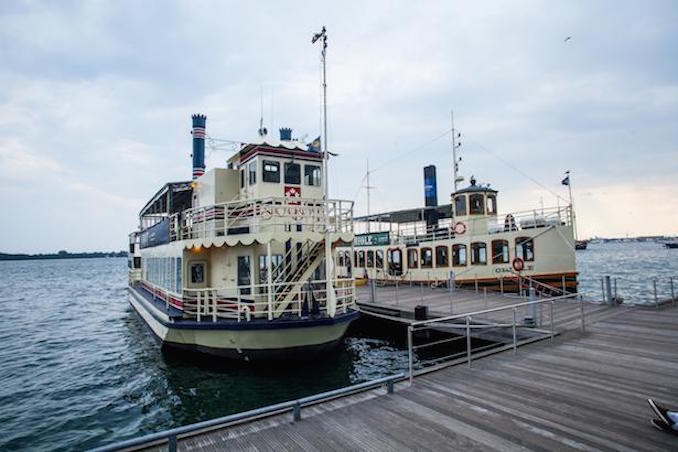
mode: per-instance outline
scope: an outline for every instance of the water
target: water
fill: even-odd
[[[154,337],[128,305],[126,290],[126,259],[68,260],[0,262],[0,300],[4,321],[0,336],[0,450],[70,450],[87,448],[320,392],[399,372],[407,368],[407,354],[402,348],[381,338],[372,338],[356,333],[354,337],[347,337],[337,352],[309,365],[286,368],[255,368],[190,360],[175,355],[165,356],[160,351]],[[678,275],[678,250],[664,250],[658,244],[591,244],[588,250],[576,253],[584,291],[600,297],[599,277],[605,274],[616,274],[628,278],[618,282],[620,294],[630,293],[629,287],[637,287],[649,296],[647,277]]]

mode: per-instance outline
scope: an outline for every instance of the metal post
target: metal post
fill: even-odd
[[[617,286],[617,279],[619,279],[615,277],[614,280],[614,298],[615,302],[619,303],[618,299]]]
[[[370,301],[372,304],[376,303],[376,283],[374,279],[369,279],[370,293]]]
[[[477,273],[475,276],[475,292],[478,293],[478,284]]]
[[[396,278],[395,283],[395,293],[396,303],[398,307],[400,306],[399,301],[399,288],[398,281]]]
[[[535,323],[537,319],[536,312],[536,305],[534,302],[535,292],[533,287],[531,287],[530,286],[528,295],[529,297],[528,299],[530,303],[528,306],[528,315]]]
[[[420,285],[419,283],[420,289],[420,303],[423,303],[423,281],[420,281]]]
[[[471,346],[470,325],[470,317],[466,316],[466,325],[467,347],[467,357],[468,367],[472,367],[471,354]]]
[[[293,410],[293,418],[295,422],[301,420],[301,407],[299,401],[296,401]]]
[[[513,309],[513,322],[512,326],[513,342],[513,348],[514,354],[517,353],[517,345],[516,324],[516,316],[517,314],[515,306]]]
[[[609,275],[604,276],[605,284],[605,296],[609,305],[613,305],[612,292],[611,283],[611,279]]]
[[[504,292],[504,279],[503,274],[500,278],[500,292],[503,296]]]
[[[408,334],[407,338],[408,340],[408,353],[409,373],[409,382],[411,386],[413,383],[413,339],[412,334],[413,336],[412,326],[408,324],[408,330],[407,328]]]
[[[268,320],[273,320],[273,298],[272,275],[272,262],[271,239],[267,243],[267,254],[266,258],[267,260],[266,264],[267,282],[267,298],[268,316]]]
[[[177,439],[176,435],[170,435],[168,439],[168,451],[171,452],[176,452],[177,450]]]
[[[605,297],[604,280],[604,278],[601,278],[601,284],[602,302],[604,303],[606,302]]]
[[[561,276],[561,285],[563,294],[567,293],[566,292],[566,286],[565,275]]]
[[[656,277],[654,280],[653,278],[654,294],[655,304],[656,308],[659,308],[659,305],[657,293],[657,282]]]
[[[581,322],[582,332],[585,333],[585,319],[584,302],[583,297],[580,297],[580,304]]]
[[[554,301],[551,301],[550,304],[551,332],[551,339],[550,337],[551,343],[553,343],[554,337]]]
[[[391,378],[391,380],[388,380],[386,384],[387,386],[387,393],[389,394],[393,394],[394,390],[394,382]]]
[[[670,284],[672,303],[673,307],[677,306],[676,305],[676,300],[674,292],[673,277],[670,277]]]

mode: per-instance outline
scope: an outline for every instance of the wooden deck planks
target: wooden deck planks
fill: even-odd
[[[521,347],[516,355],[509,351],[474,361],[474,367],[455,366],[417,377],[413,386],[399,384],[394,395],[385,395],[383,390],[352,396],[302,410],[303,420],[293,424],[289,413],[179,441],[180,450],[202,451],[227,449],[250,450],[456,450],[632,450],[647,451],[678,450],[678,437],[655,430],[648,422],[652,414],[646,402],[646,397],[654,397],[670,406],[678,406],[678,309],[665,307],[661,309],[620,309],[615,313],[608,313],[597,323],[588,325],[587,333],[571,331],[556,339],[555,343],[541,342]]]

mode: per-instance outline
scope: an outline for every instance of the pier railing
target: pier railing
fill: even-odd
[[[257,199],[240,200],[193,208],[169,216],[170,241],[189,239],[212,238],[246,233],[283,232],[295,231],[324,233],[326,220],[323,200],[294,197],[269,197]],[[328,200],[327,204],[330,232],[353,232],[353,202],[344,200]]]
[[[464,362],[472,366],[473,354],[489,353],[496,349],[504,349],[512,347],[515,354],[518,345],[548,338],[552,341],[556,333],[555,305],[565,305],[575,312],[574,317],[572,312],[565,316],[570,323],[573,318],[579,317],[581,328],[585,331],[585,315],[584,302],[577,293],[542,299],[539,299],[483,310],[413,322],[408,325],[407,335],[408,343],[408,360],[409,378],[411,383],[416,371],[424,372]],[[510,344],[502,347],[500,343],[494,342],[477,344],[478,340],[473,340],[472,333],[480,331],[490,332],[512,331]],[[438,353],[428,359],[425,355],[435,347],[444,354],[446,348],[454,348],[453,353],[445,355]],[[454,337],[430,337],[435,333],[453,333]],[[419,369],[415,369],[415,352],[420,354],[418,361]],[[459,347],[454,344],[465,340],[465,346]],[[518,339],[519,328],[521,334],[527,337]],[[522,320],[518,317],[519,313],[523,315]]]
[[[394,390],[394,384],[406,378],[405,374],[401,373],[346,387],[298,399],[280,403],[248,411],[188,425],[124,441],[93,449],[92,452],[109,452],[123,450],[134,450],[167,445],[169,452],[176,452],[178,440],[208,431],[221,429],[226,427],[260,418],[292,412],[292,422],[300,421],[302,417],[302,408],[365,391],[385,387],[387,394],[392,394]]]
[[[591,290],[591,279],[580,281],[590,287],[585,294],[588,298],[600,300],[604,303],[613,305],[622,303],[629,304],[659,306],[669,302],[676,306],[676,293],[678,289],[678,276],[656,276],[649,278],[635,278],[611,275],[596,278],[599,282],[599,290]]]

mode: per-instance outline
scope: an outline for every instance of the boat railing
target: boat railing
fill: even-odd
[[[475,235],[494,234],[527,230],[531,230],[553,226],[571,226],[570,206],[565,206],[513,212],[496,215],[486,215],[467,218],[463,221],[458,221],[454,218],[441,220],[436,226],[428,226],[422,222],[399,225],[396,229],[389,225],[389,230],[392,244],[407,245],[423,242],[441,240],[450,240],[456,236],[471,233]],[[377,232],[386,232],[378,228]]]
[[[247,233],[280,232],[311,232],[324,233],[326,228],[325,207],[323,200],[294,197],[271,197],[267,198],[240,200],[188,209],[170,216],[170,241],[189,239],[208,238]],[[353,202],[344,200],[327,200],[327,213],[330,232],[353,232]]]
[[[282,282],[271,285],[271,291],[266,283],[227,287],[195,289],[184,289],[182,298],[184,317],[194,319],[200,322],[218,322],[221,318],[246,322],[256,319],[272,319],[276,317],[302,317],[312,315],[333,315],[327,302],[326,280],[310,280],[302,285],[297,282]],[[344,313],[349,309],[355,309],[355,280],[350,278],[338,278],[331,281],[336,299],[335,312]],[[281,310],[277,309],[276,294],[288,287],[290,288],[285,308]]]

